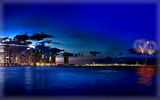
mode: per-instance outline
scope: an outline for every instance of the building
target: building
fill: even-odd
[[[13,65],[24,65],[24,62],[26,65],[26,61],[28,61],[27,57],[26,59],[26,54],[27,46],[10,46],[11,54],[11,61]]]
[[[68,65],[69,63],[69,56],[67,52],[64,52],[64,65]]]
[[[30,48],[27,48],[26,51],[26,57],[27,61],[26,61],[28,64],[29,66],[31,64],[32,60]]]
[[[11,50],[10,46],[6,45],[0,45],[0,65],[10,65],[12,63],[11,60],[12,56],[11,55]]]
[[[49,55],[45,55],[43,59],[43,63],[49,63]]]
[[[3,65],[5,62],[5,46],[1,45],[0,46],[0,65]]]
[[[32,63],[34,64],[42,62],[42,51],[40,50],[33,50],[32,53]]]
[[[50,63],[52,63],[56,64],[56,57],[54,53],[52,52],[50,56]]]
[[[11,49],[9,45],[6,45],[4,49],[5,51],[5,63],[7,64],[11,64],[12,63],[11,60],[12,56],[11,55]]]

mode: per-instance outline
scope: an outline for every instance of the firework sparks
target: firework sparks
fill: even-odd
[[[151,55],[152,54],[156,52],[154,51],[158,48],[156,43],[153,41],[147,41],[145,45],[146,53]]]
[[[146,44],[145,40],[141,39],[137,40],[134,42],[134,47],[137,53],[139,53],[144,54],[145,52],[145,42]]]
[[[153,41],[146,41],[142,39],[138,39],[140,40],[136,40],[134,43],[134,49],[135,49],[137,53],[143,54],[147,54],[151,55],[155,53],[156,49],[158,48],[157,44]],[[145,63],[143,64],[146,64],[147,60],[147,55],[145,55]]]
[[[137,53],[144,54],[149,54],[151,55],[156,52],[155,51],[157,48],[157,44],[153,41],[146,41],[143,39],[138,39],[140,40],[136,40],[134,43],[134,49],[135,49]]]

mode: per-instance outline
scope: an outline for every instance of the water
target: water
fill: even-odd
[[[64,96],[91,95],[98,95],[96,96],[103,95],[107,95],[111,96],[115,95],[130,96],[148,96],[155,95],[156,93],[155,79],[156,77],[155,73],[155,69],[154,67],[148,68],[138,68],[125,67],[121,68],[117,67],[118,68],[108,67],[67,67],[59,66],[57,67],[0,67],[0,95],[3,96],[60,96],[60,95]]]

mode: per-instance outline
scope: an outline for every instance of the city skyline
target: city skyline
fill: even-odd
[[[133,48],[133,43],[138,39],[144,39],[154,41],[157,43],[155,31],[155,6],[150,4],[138,5],[115,5],[117,4],[109,5],[85,5],[81,4],[77,5],[72,4],[68,5],[62,4],[57,5],[53,5],[45,4],[47,5],[37,4],[33,5],[25,4],[21,5],[17,4],[6,4],[4,11],[4,31],[0,35],[2,40],[7,41],[2,44],[8,44],[23,45],[27,45],[31,48],[42,49],[44,54],[48,53],[50,48],[57,50],[63,57],[63,52],[67,52],[72,55],[76,55],[76,57],[71,57],[71,61],[77,61],[74,59],[83,60],[88,60],[92,61],[94,56],[94,59],[100,59],[108,57],[114,58],[121,57],[143,57],[143,56],[131,54],[129,50]],[[63,61],[62,57],[58,57],[59,61]],[[92,52],[100,52],[96,54],[93,54]]]

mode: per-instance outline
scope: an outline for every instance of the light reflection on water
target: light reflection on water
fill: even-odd
[[[156,68],[152,66],[146,66],[142,67],[137,67],[136,70],[137,74],[141,77],[137,79],[137,83],[138,82],[145,85],[150,86],[152,85],[152,79],[156,72]]]
[[[62,67],[0,67],[0,96],[24,96],[45,95],[53,96],[58,95],[155,95],[155,74],[155,68],[153,67],[147,68],[139,67],[135,69],[127,67],[126,68],[98,67],[66,67],[60,66]],[[143,85],[146,84],[148,85]]]
[[[0,67],[0,97],[3,97],[4,93],[3,95],[4,88],[3,90],[4,84],[4,68],[2,67]]]

